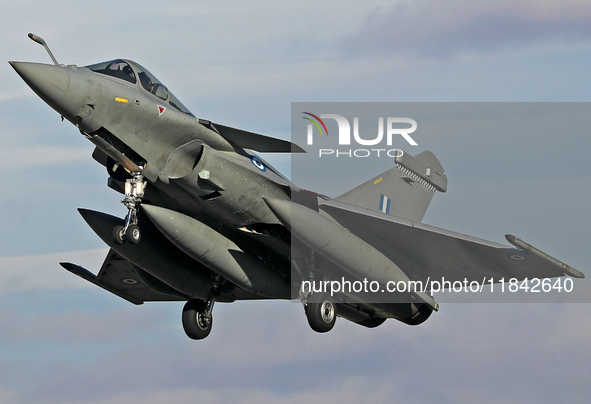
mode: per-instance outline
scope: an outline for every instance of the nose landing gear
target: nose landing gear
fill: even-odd
[[[125,224],[122,226],[116,226],[113,230],[113,237],[116,244],[123,244],[126,240],[133,244],[139,243],[141,236],[141,232],[138,224],[137,213],[143,197],[145,189],[147,183],[141,173],[133,173],[132,178],[126,180],[125,187],[125,197],[121,202],[129,209],[125,219]]]

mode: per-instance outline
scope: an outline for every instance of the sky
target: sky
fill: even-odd
[[[0,73],[0,168],[3,172],[0,202],[0,403],[89,403],[226,402],[293,403],[308,399],[325,403],[392,402],[418,403],[589,402],[591,369],[591,306],[583,303],[555,304],[447,303],[425,323],[414,328],[392,320],[370,330],[340,319],[329,334],[311,332],[299,302],[243,302],[215,305],[215,324],[208,339],[196,342],[185,337],[180,322],[182,303],[152,303],[137,307],[64,271],[57,263],[68,260],[98,271],[108,250],[75,211],[79,206],[122,216],[126,213],[118,194],[106,187],[107,172],[91,158],[93,146],[38,98],[6,63],[10,60],[52,63],[44,49],[26,37],[30,31],[46,39],[59,63],[85,65],[121,57],[131,59],[149,69],[198,117],[279,138],[290,138],[291,102],[504,102],[587,103],[591,93],[591,3],[584,1],[364,1],[292,2],[276,1],[211,3],[198,1],[2,2],[3,14]],[[553,133],[536,129],[552,118],[589,110],[587,104],[559,104],[566,114],[542,116],[530,127],[456,133],[420,138],[418,151],[429,149],[438,156],[449,179],[448,192],[436,195],[423,222],[504,244],[504,234],[515,234],[588,275],[591,181],[587,154],[591,147],[587,126],[565,124]],[[348,175],[325,177],[305,178],[300,185],[335,197],[352,187]],[[291,172],[289,156],[263,156],[283,172]]]

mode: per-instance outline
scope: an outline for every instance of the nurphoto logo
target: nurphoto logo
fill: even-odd
[[[386,146],[392,146],[394,136],[401,136],[412,146],[418,145],[410,135],[417,129],[417,123],[414,119],[401,117],[379,117],[377,134],[373,139],[362,138],[359,132],[359,117],[353,117],[353,138],[355,143],[362,146],[376,146],[383,142],[385,132],[386,142]],[[303,113],[309,116],[302,117],[310,122],[307,126],[307,145],[314,145],[314,127],[316,127],[320,136],[329,136],[327,127],[323,119],[334,119],[338,126],[338,142],[339,146],[347,146],[351,145],[351,125],[348,119],[340,115],[334,114],[320,114],[320,116],[307,112]],[[328,156],[368,157],[373,154],[378,156],[385,155],[392,157],[401,157],[404,151],[397,149],[385,149],[374,148],[370,149],[350,149],[346,150],[332,149],[319,149],[319,157]],[[408,127],[396,127],[400,125],[411,125]]]

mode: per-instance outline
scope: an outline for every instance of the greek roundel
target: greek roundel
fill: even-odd
[[[255,156],[251,156],[251,162],[260,170],[264,172],[265,170],[266,172],[266,168],[264,164],[261,160],[261,159]]]

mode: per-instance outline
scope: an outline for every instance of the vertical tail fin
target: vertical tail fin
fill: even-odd
[[[335,199],[370,209],[382,211],[384,213],[420,222],[424,216],[435,191],[445,192],[447,188],[447,178],[439,161],[431,151],[425,151],[414,157],[406,153],[399,157],[395,158],[396,166],[343,194]]]

